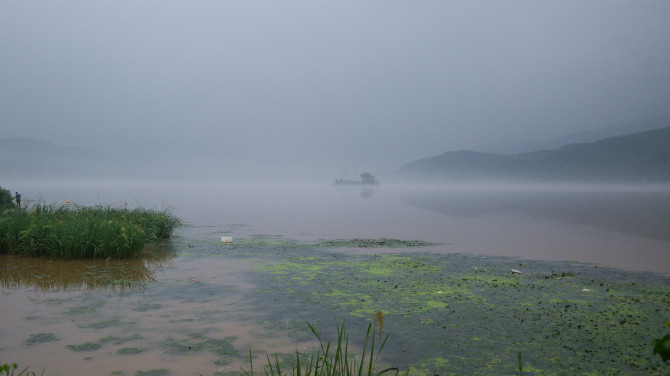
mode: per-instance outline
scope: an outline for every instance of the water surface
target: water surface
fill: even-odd
[[[380,238],[413,239],[444,243],[431,251],[446,253],[462,253],[553,260],[586,262],[628,270],[668,273],[670,269],[670,230],[670,186],[572,185],[421,185],[382,185],[378,187],[334,187],[327,184],[260,184],[116,181],[106,182],[50,183],[46,185],[26,182],[22,188],[25,199],[64,204],[67,200],[80,205],[101,204],[159,207],[171,207],[190,226],[181,233],[186,236],[201,234],[214,237],[222,232],[235,237],[257,234],[277,235],[295,239]]]
[[[1,283],[0,328],[2,358],[39,371],[45,367],[54,374],[84,374],[94,369],[101,374],[135,374],[137,370],[166,369],[179,375],[227,373],[247,366],[248,349],[288,353],[314,344],[299,334],[305,319],[311,319],[309,306],[299,302],[305,292],[276,290],[271,278],[258,279],[259,270],[272,270],[273,257],[227,256],[233,250],[219,243],[220,236],[233,236],[234,244],[275,244],[272,252],[282,252],[281,246],[324,239],[388,238],[434,242],[436,246],[415,248],[343,248],[327,250],[335,260],[338,254],[373,254],[407,252],[513,257],[519,260],[513,267],[526,263],[523,259],[584,262],[598,267],[669,274],[670,229],[670,191],[667,187],[561,186],[425,186],[334,187],[327,184],[205,184],[170,182],[117,181],[111,182],[66,182],[43,184],[26,182],[10,185],[24,195],[24,201],[77,205],[119,205],[170,208],[187,224],[150,259],[70,262],[0,256]],[[284,310],[291,304],[303,304],[304,311]],[[294,278],[308,278],[311,272],[304,268]],[[343,317],[323,318],[332,325]],[[268,314],[275,306],[277,315]],[[552,277],[551,267],[544,267]]]

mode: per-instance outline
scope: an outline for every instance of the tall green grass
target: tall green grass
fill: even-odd
[[[175,229],[181,225],[181,220],[166,210],[114,208],[107,206],[80,207],[76,206],[51,206],[40,204],[28,209],[5,210],[0,217],[0,253],[25,256],[42,257],[50,257],[64,259],[111,258],[138,257],[146,247],[157,245],[161,239],[169,238]]]
[[[311,324],[307,324],[320,343],[320,347],[316,353],[308,354],[296,352],[295,362],[287,368],[282,366],[277,355],[272,358],[266,354],[267,363],[259,373],[255,373],[251,351],[249,355],[250,371],[243,370],[245,376],[284,376],[288,375],[295,376],[379,376],[390,372],[397,376],[399,371],[397,367],[392,367],[379,370],[376,363],[382,350],[388,339],[387,335],[377,350],[375,341],[376,327],[369,323],[360,356],[350,354],[348,334],[344,322],[337,326],[337,343],[333,345],[331,340],[325,344]],[[407,370],[403,376],[409,375]]]
[[[4,188],[0,186],[0,210],[10,209],[15,207],[14,199],[12,196],[10,191],[5,189]]]

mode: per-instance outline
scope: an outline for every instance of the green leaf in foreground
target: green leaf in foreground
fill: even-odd
[[[664,337],[655,339],[653,342],[654,348],[653,353],[660,355],[664,362],[670,361],[670,334],[666,334]]]

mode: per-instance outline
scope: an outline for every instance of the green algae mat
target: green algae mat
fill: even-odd
[[[379,311],[384,315],[384,335],[391,334],[382,357],[384,362],[416,375],[491,375],[518,374],[520,353],[524,374],[538,375],[627,375],[658,374],[669,369],[653,351],[652,341],[669,330],[664,325],[670,318],[670,279],[660,275],[626,272],[584,264],[548,262],[451,254],[421,253],[428,243],[399,241],[391,239],[323,241],[309,244],[275,237],[258,236],[228,245],[200,244],[193,255],[261,259],[261,265],[249,277],[258,287],[250,298],[259,312],[264,312],[265,326],[304,339],[311,337],[304,322],[308,322],[324,333],[333,332],[337,323],[346,320],[352,344],[361,342],[367,326]],[[340,247],[355,248],[379,248],[379,253],[363,255],[339,252]],[[384,248],[405,247],[408,253],[384,253]]]

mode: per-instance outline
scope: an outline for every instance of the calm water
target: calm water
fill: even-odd
[[[3,361],[9,361],[61,374],[108,374],[119,371],[131,376],[137,370],[167,368],[177,375],[237,371],[247,363],[222,351],[227,340],[235,348],[290,352],[311,343],[296,343],[282,330],[255,322],[255,307],[244,297],[256,287],[245,276],[268,261],[189,256],[190,244],[214,243],[223,235],[239,239],[261,234],[300,240],[370,238],[393,238],[441,243],[427,251],[441,253],[459,253],[582,262],[635,271],[670,273],[670,187],[568,186],[523,187],[519,186],[425,186],[333,187],[326,184],[297,185],[205,184],[130,181],[124,182],[68,182],[43,184],[15,182],[7,186],[22,193],[24,202],[119,205],[170,208],[188,224],[175,237],[166,253],[147,260],[66,262],[0,257],[2,295],[0,299],[0,355]],[[98,344],[87,351],[75,351],[71,346]],[[54,335],[51,341],[36,340],[39,333]],[[207,351],[190,354],[190,347],[207,347]],[[377,253],[407,250],[373,249]],[[136,355],[122,355],[124,351],[139,351]]]
[[[220,231],[237,238],[257,234],[276,235],[303,240],[362,237],[412,239],[444,243],[431,251],[517,257],[547,260],[577,261],[636,271],[670,272],[670,186],[625,187],[621,186],[459,186],[381,186],[374,188],[348,187],[333,187],[326,184],[286,184],[274,185],[252,184],[205,184],[145,182],[121,182],[51,183],[47,186],[33,183],[20,185],[25,200],[41,201],[49,203],[106,204],[165,208],[170,206],[190,227],[182,231],[184,237],[208,232],[214,238]]]

